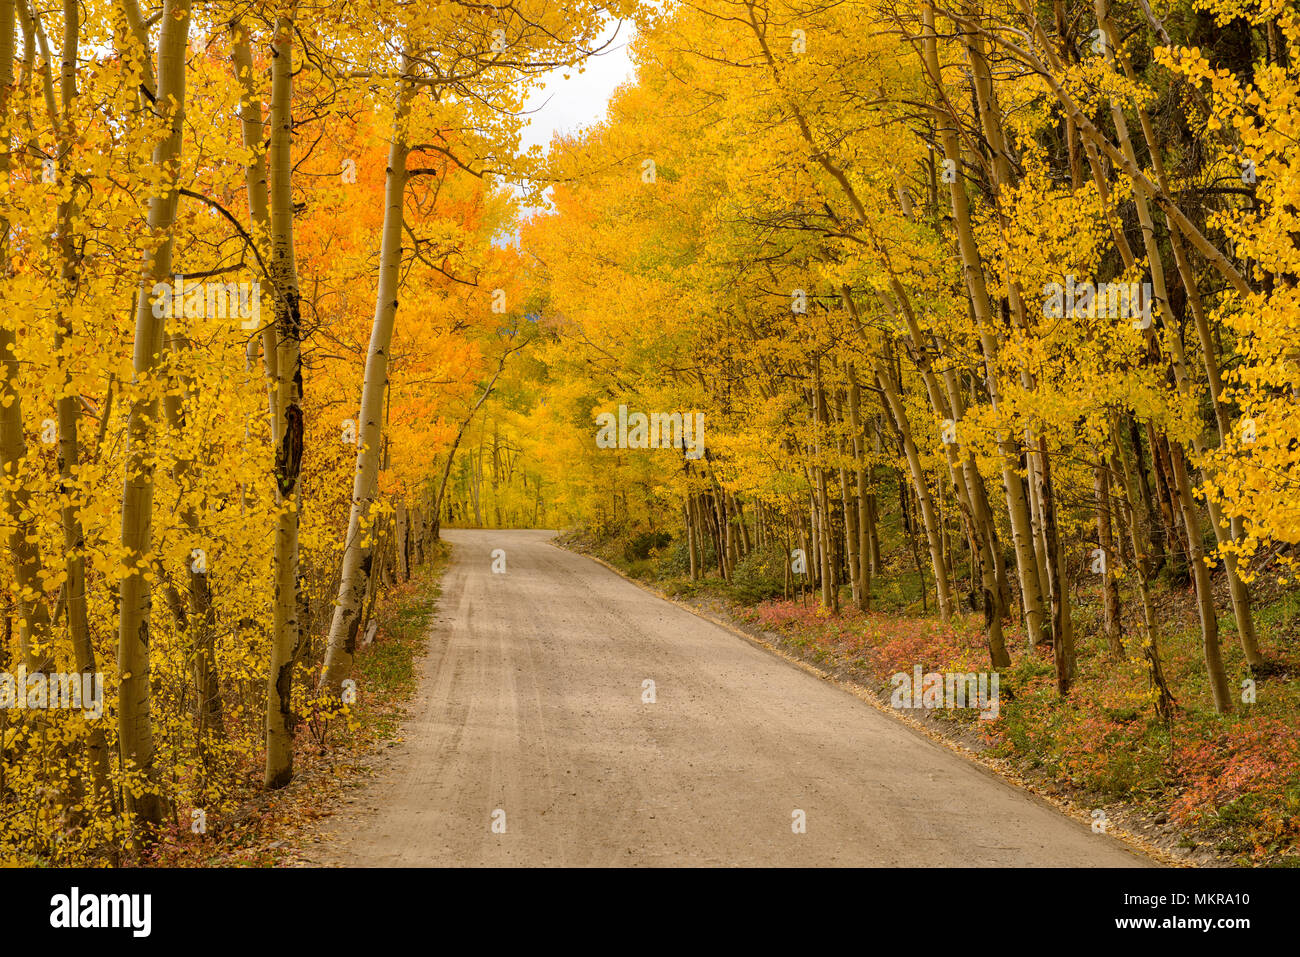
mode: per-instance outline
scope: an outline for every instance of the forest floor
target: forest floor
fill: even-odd
[[[1300,866],[1300,669],[1295,638],[1300,631],[1300,595],[1273,587],[1256,588],[1256,620],[1269,669],[1254,678],[1255,699],[1228,715],[1215,714],[1204,677],[1194,599],[1189,588],[1163,583],[1155,593],[1162,663],[1179,707],[1169,727],[1156,718],[1145,672],[1137,661],[1114,659],[1099,633],[1099,598],[1076,591],[1074,605],[1079,672],[1069,698],[1056,695],[1050,649],[1029,650],[1016,628],[1007,632],[1014,665],[1002,674],[1000,713],[995,720],[982,720],[969,710],[892,708],[890,678],[897,673],[987,671],[990,664],[980,616],[967,613],[947,626],[923,610],[919,582],[898,574],[875,583],[872,614],[852,609],[846,588],[839,617],[819,612],[815,594],[787,601],[780,596],[782,584],[753,567],[742,569],[727,583],[715,575],[692,582],[680,567],[679,546],[639,549],[625,536],[600,539],[584,533],[565,536],[566,546],[593,556],[637,582],[742,632],[874,700],[882,708],[1059,805],[1098,820],[1162,858],[1192,866]],[[1229,613],[1219,622],[1225,657],[1234,687],[1248,676]],[[1218,607],[1231,608],[1224,594]]]

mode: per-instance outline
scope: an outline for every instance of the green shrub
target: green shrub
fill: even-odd
[[[729,595],[735,600],[744,604],[754,604],[783,594],[785,585],[785,556],[781,549],[773,547],[753,550],[736,564],[728,590]]]
[[[636,562],[648,559],[652,551],[662,548],[672,541],[672,537],[669,533],[662,531],[643,531],[633,535],[625,541],[623,550],[625,560],[629,562]]]
[[[661,552],[660,560],[660,577],[665,578],[688,578],[690,573],[689,543],[683,538],[675,541]],[[716,552],[710,539],[704,542],[703,554],[699,557],[701,575],[712,569],[716,571]]]

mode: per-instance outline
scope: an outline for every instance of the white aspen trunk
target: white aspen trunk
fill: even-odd
[[[35,599],[22,598],[17,602],[20,648],[24,663],[30,672],[48,670],[52,654],[50,610],[44,599],[40,576],[42,564],[39,546],[33,533],[31,516],[29,491],[19,483],[5,495],[6,523],[9,527],[8,545],[16,582],[23,596],[36,595]],[[26,454],[21,398],[18,388],[19,364],[15,355],[16,335],[12,326],[0,324],[0,398],[7,400],[0,403],[0,465],[8,472],[18,471]],[[13,66],[15,47],[15,0],[4,0],[0,8],[0,101],[7,117],[13,86]],[[3,269],[8,277],[10,224],[7,218],[3,222]],[[10,140],[0,156],[0,168],[8,182],[13,157]]]
[[[66,496],[61,512],[65,559],[64,605],[77,668],[82,674],[94,675],[99,668],[90,635],[85,585],[84,532],[76,504],[73,477],[79,466],[81,448],[78,433],[79,404],[76,396],[67,388],[57,401],[58,459],[62,494]],[[74,144],[77,89],[76,67],[79,47],[80,9],[75,0],[63,0],[64,30],[61,51],[59,112],[49,117],[57,132],[59,161],[56,176],[61,191],[66,186],[68,159]],[[70,194],[58,206],[56,243],[60,262],[60,279],[67,308],[59,309],[54,335],[56,351],[62,351],[72,333],[70,311],[75,294],[77,274],[76,252],[72,234],[76,205]],[[113,807],[108,777],[110,773],[106,736],[102,727],[95,723],[89,730],[86,741],[95,801],[103,808]],[[38,19],[33,14],[47,67],[43,78],[48,105],[55,103],[48,45]]]
[[[851,363],[848,367],[850,410],[850,423],[852,431],[852,451],[855,464],[857,517],[856,526],[858,537],[856,553],[858,564],[854,571],[858,584],[858,609],[864,612],[870,611],[871,585],[870,544],[867,471],[864,466],[866,455],[866,444],[861,417],[861,388]]]
[[[404,502],[400,501],[396,504],[395,517],[395,536],[398,575],[401,582],[408,581],[410,576],[409,561],[407,510]]]
[[[1017,472],[1018,458],[1014,444],[1008,436],[999,442],[1002,473],[1026,617],[1026,633],[1032,645],[1036,636],[1041,636],[1043,613],[1041,586],[1033,533],[1024,494]],[[992,332],[992,314],[983,271],[971,224],[969,206],[962,177],[958,174],[950,185],[950,197],[965,281],[980,335],[991,403],[996,412],[1000,404],[997,371],[997,344]],[[937,50],[933,4],[926,0],[921,4],[923,58],[938,100],[943,100],[944,92]],[[961,156],[953,119],[942,106],[936,106],[935,112],[943,153],[958,164]]]
[[[301,324],[294,243],[292,182],[292,114],[294,21],[288,16],[279,16],[275,24],[272,43],[269,169],[270,185],[271,275],[274,282],[275,316],[278,330],[276,395],[280,425],[274,476],[277,511],[275,533],[273,619],[266,708],[267,752],[264,784],[269,788],[283,787],[292,779],[294,718],[292,710],[292,676],[301,637],[298,568],[298,536],[301,498],[298,493],[303,447]]]
[[[359,446],[340,586],[327,644],[319,689],[336,697],[352,667],[360,618],[360,603],[369,575],[372,555],[368,540],[377,485],[383,399],[388,383],[389,351],[398,304],[399,272],[403,222],[403,202],[407,171],[408,142],[406,124],[414,88],[405,75],[413,68],[408,55],[404,56],[386,175],[384,223],[382,233],[377,300],[364,377],[358,433]]]
[[[122,501],[121,539],[126,570],[120,585],[120,605],[118,665],[120,673],[118,728],[123,769],[140,775],[141,791],[124,787],[125,810],[150,830],[161,822],[161,802],[156,792],[151,707],[149,641],[151,594],[147,563],[152,544],[152,514],[156,467],[152,460],[160,400],[153,385],[132,401],[128,422],[129,447]],[[179,199],[178,189],[170,184],[164,193],[149,198],[147,223],[151,239],[158,244],[145,252],[136,304],[133,368],[135,384],[154,375],[163,346],[165,318],[155,317],[151,299],[153,285],[170,280],[173,245],[171,232]],[[158,95],[156,109],[167,122],[167,134],[154,148],[153,163],[170,178],[179,175],[185,96],[185,56],[191,12],[191,0],[164,0],[157,56]]]
[[[253,154],[245,171],[245,185],[250,211],[250,233],[264,258],[269,258],[270,215],[268,201],[267,162],[263,147],[265,133],[262,101],[257,93],[248,31],[239,20],[231,23],[232,58],[242,90],[240,111],[242,144]],[[262,330],[263,352],[272,445],[278,448],[281,425],[276,394],[278,383],[278,341],[276,323],[268,322]]]
[[[967,526],[975,551],[971,561],[978,561],[992,662],[995,668],[1010,666],[1002,628],[1003,609],[996,571],[999,565],[989,531],[992,527],[991,515],[977,513],[970,489],[972,482],[980,480],[969,451],[964,457],[959,456],[957,443],[944,442],[943,447],[958,507]],[[898,305],[884,292],[878,292],[879,299],[889,312],[905,326],[912,343],[915,363],[926,387],[932,410],[939,420],[951,419],[955,423],[960,421],[963,409],[959,402],[951,405],[929,360],[919,325],[905,288],[894,276],[890,283]],[[842,295],[851,303],[848,287],[842,287]],[[987,500],[982,500],[983,507],[987,512]],[[900,186],[899,195],[905,195]]]
[[[906,409],[887,364],[877,360],[875,373],[885,404],[898,431],[919,507],[921,525],[926,537],[931,559],[932,568],[936,576],[936,592],[941,620],[945,622],[951,620],[952,608],[951,590],[943,554],[936,512],[919,454],[911,433],[910,424],[906,417]]]

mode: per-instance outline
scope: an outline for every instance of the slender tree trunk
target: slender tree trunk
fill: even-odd
[[[1172,443],[1170,449],[1173,469],[1187,537],[1188,555],[1195,583],[1203,642],[1203,652],[1216,710],[1220,713],[1231,713],[1234,709],[1233,700],[1222,658],[1218,635],[1218,625],[1210,578],[1201,542],[1201,533],[1181,447]]]
[[[868,470],[868,476],[872,490],[869,494],[867,501],[869,544],[869,567],[872,574],[878,576],[883,573],[883,561],[881,556],[878,517],[877,495],[874,489],[874,467]]]
[[[1131,465],[1137,484],[1138,499],[1133,503],[1138,509],[1137,517],[1141,522],[1151,549],[1152,565],[1150,575],[1155,576],[1165,563],[1167,537],[1157,509],[1151,486],[1151,482],[1143,459],[1141,438],[1136,421],[1131,417],[1126,417],[1127,427],[1127,440],[1132,446],[1132,462],[1127,454],[1126,436],[1117,434],[1117,443],[1124,455],[1123,460],[1127,468]]]
[[[689,572],[691,581],[697,580],[699,560],[696,535],[691,514],[690,497],[688,493],[684,507],[684,524],[686,533],[689,559]]]
[[[1058,597],[1050,585],[1064,577],[1064,558],[1059,543],[1049,550],[1049,544],[1054,538],[1055,510],[1046,442],[1030,422],[1025,424],[1024,432],[1029,514],[1039,588],[1047,584],[1055,620],[1065,626],[1068,658],[1073,661],[1073,642],[1067,595],[1063,590]],[[982,36],[975,32],[963,32],[962,39],[972,71],[974,103],[991,156],[989,171],[995,211],[1002,216],[1002,191],[1014,185],[997,95]],[[1005,276],[1008,309],[1026,336],[1030,334],[1030,324],[1018,278],[1008,269]],[[1019,370],[1021,385],[1027,393],[1035,391],[1036,384],[1030,370],[1022,365]],[[989,544],[996,540],[991,517],[985,526]],[[991,340],[982,336],[981,342],[988,366]],[[990,378],[990,396],[996,405],[997,396]],[[1039,638],[1030,632],[1030,644],[1037,644]],[[978,250],[972,259],[979,264]]]
[[[406,78],[413,66],[409,56],[403,53],[403,71],[388,158],[377,300],[363,383],[355,477],[339,593],[329,635],[319,688],[337,698],[343,681],[351,672],[359,624],[360,602],[368,580],[371,553],[367,543],[377,485],[383,399],[388,383],[389,352],[398,304],[399,275],[404,214],[403,206],[409,148],[407,140],[407,120],[415,86]]]
[[[245,186],[250,212],[250,232],[264,259],[270,259],[270,218],[268,184],[264,146],[265,136],[263,105],[257,89],[248,31],[239,20],[231,23],[232,59],[242,90],[240,109],[242,144],[250,153],[251,158],[245,169]],[[279,448],[281,424],[276,395],[278,386],[278,341],[276,322],[265,323],[261,331],[272,447]]]
[[[945,623],[951,619],[952,609],[951,587],[948,581],[936,513],[918,450],[912,437],[904,405],[891,371],[884,363],[878,363],[876,373],[884,404],[899,436],[919,506],[920,522],[929,547],[932,569],[936,576],[936,594],[940,617]],[[904,489],[900,476],[900,492]]]
[[[1094,466],[1094,486],[1099,547],[1104,558],[1100,566],[1101,586],[1104,611],[1104,632],[1112,655],[1121,659],[1124,651],[1120,613],[1120,602],[1116,572],[1119,565],[1112,528],[1112,513],[1109,472],[1103,459]]]
[[[819,528],[821,588],[821,600],[824,608],[833,608],[838,614],[838,595],[834,586],[832,566],[832,545],[826,472],[823,466],[822,450],[824,438],[823,433],[826,423],[825,399],[819,362],[814,360],[814,466],[816,473],[816,511]]]
[[[853,554],[858,564],[854,572],[857,584],[856,595],[858,609],[864,612],[870,611],[871,565],[871,538],[867,473],[864,463],[866,454],[860,407],[861,403],[861,390],[851,363],[848,369],[850,385],[849,397],[852,438],[852,452],[855,465],[856,497],[856,518],[857,546]]]
[[[1052,492],[1051,473],[1045,438],[1040,435],[1038,440],[1041,465],[1043,469],[1042,494],[1045,533],[1047,540],[1048,568],[1053,614],[1053,650],[1058,694],[1067,695],[1075,673],[1075,650],[1068,591],[1057,520],[1055,498]]]
[[[272,45],[269,167],[270,187],[271,272],[275,285],[275,310],[278,343],[276,396],[280,438],[275,460],[276,526],[275,532],[273,622],[267,705],[267,755],[264,784],[271,789],[284,786],[292,779],[294,716],[292,710],[293,669],[301,641],[298,562],[300,505],[299,485],[303,448],[303,383],[301,357],[301,320],[294,245],[292,178],[292,115],[294,21],[286,15],[277,18]]]
[[[8,528],[8,548],[19,593],[15,603],[18,613],[19,641],[22,660],[29,672],[47,672],[52,665],[53,645],[51,614],[42,577],[43,565],[29,488],[21,478],[27,452],[19,378],[21,370],[16,353],[17,337],[13,326],[0,322],[0,466],[5,474],[14,476],[5,491],[6,524]],[[0,27],[5,33],[0,39],[0,97],[5,111],[6,135],[10,135],[8,121],[13,82],[15,13],[14,0],[5,0],[0,6]],[[12,277],[9,219],[3,218],[3,259],[0,265],[6,279]],[[8,141],[0,158],[0,166],[8,188],[12,168],[12,141]]]
[[[405,501],[399,501],[395,508],[395,545],[396,551],[398,580],[403,583],[410,579],[408,516]]]
[[[1121,466],[1112,458],[1113,468],[1122,479],[1117,485],[1121,508],[1126,520],[1134,553],[1135,578],[1142,611],[1142,639],[1140,643],[1150,682],[1156,693],[1156,709],[1160,717],[1167,722],[1171,720],[1175,703],[1164,677],[1157,644],[1157,627],[1148,587],[1148,570],[1152,564],[1146,549],[1149,544],[1139,529],[1133,505],[1134,485],[1127,465]],[[1122,449],[1119,433],[1115,433],[1116,449]]]
[[[67,577],[64,584],[65,607],[77,670],[83,674],[95,676],[99,668],[90,635],[86,588],[84,531],[75,499],[74,477],[80,468],[81,446],[78,431],[78,400],[69,387],[66,374],[63,393],[56,404],[59,439],[58,462],[64,504],[61,513]],[[57,124],[59,148],[58,181],[61,194],[68,197],[59,203],[57,237],[65,308],[60,308],[55,329],[55,349],[62,354],[72,334],[70,309],[73,304],[78,276],[78,262],[73,240],[74,218],[77,211],[67,179],[76,132],[77,67],[79,46],[80,8],[76,0],[63,0],[64,27],[60,75],[60,116],[50,118]],[[109,783],[110,772],[107,739],[101,724],[91,724],[86,741],[95,802],[102,808],[113,807]],[[13,25],[10,21],[6,37],[12,47]]]
[[[1000,409],[997,363],[997,347],[993,332],[993,318],[983,269],[974,235],[963,177],[957,174],[950,185],[950,199],[965,282],[980,338],[990,402],[995,412]],[[1042,597],[1032,525],[1017,472],[1018,460],[1014,444],[1008,436],[999,443],[1001,464],[1026,617],[1026,632],[1032,645],[1036,635],[1041,635]],[[946,99],[938,55],[933,3],[923,0],[921,5],[923,57],[937,104]],[[943,153],[960,171],[961,155],[954,119],[943,106],[936,106],[934,111]]]
[[[1197,286],[1196,277],[1188,260],[1182,236],[1173,217],[1166,214],[1170,245],[1200,340],[1212,407],[1219,433],[1221,446],[1229,428],[1221,400],[1222,384],[1210,331]],[[1236,554],[1230,550],[1222,551],[1224,545],[1238,538],[1239,534],[1224,520],[1219,504],[1212,499],[1206,502],[1209,518],[1224,559],[1237,629],[1247,663],[1253,668],[1264,664],[1264,659],[1258,648],[1248,588],[1238,573]],[[1132,81],[1136,76],[1109,18],[1110,0],[1094,0],[1099,27],[1108,37],[1107,56]],[[1146,109],[1139,105],[1136,110],[1160,190],[1168,194],[1169,186],[1155,132]],[[1169,340],[1176,380],[1181,392],[1195,402],[1180,336],[1174,334]],[[1192,440],[1197,455],[1204,455],[1207,447],[1199,435]],[[1163,284],[1163,268],[1158,262],[1152,261],[1153,276]],[[1120,146],[1132,157],[1127,131],[1122,130]],[[1152,256],[1152,246],[1148,244],[1148,256]],[[1138,202],[1145,206],[1145,200],[1139,198]]]
[[[128,422],[129,443],[122,503],[121,535],[125,572],[121,581],[118,664],[120,675],[118,730],[123,769],[138,775],[139,787],[123,788],[126,812],[145,828],[144,840],[161,821],[162,807],[157,788],[151,715],[151,682],[149,644],[151,601],[149,554],[153,544],[152,515],[156,465],[153,460],[159,401],[156,387],[151,382],[132,400]],[[191,10],[190,0],[164,0],[157,56],[158,95],[156,109],[166,122],[167,133],[154,149],[153,163],[166,177],[163,193],[149,197],[147,223],[154,247],[146,251],[136,301],[133,368],[135,385],[153,377],[164,345],[165,320],[154,316],[152,290],[155,284],[170,280],[173,248],[172,230],[179,199],[175,178],[179,176],[185,97],[185,56]]]

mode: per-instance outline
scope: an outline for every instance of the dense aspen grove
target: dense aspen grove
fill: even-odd
[[[1131,675],[1138,707],[1165,726],[1193,707],[1227,719],[1275,688],[1295,640],[1261,639],[1258,607],[1293,588],[1300,531],[1300,6],[1290,0],[816,0],[702,0],[686,3],[423,0],[0,0],[4,253],[0,321],[0,454],[5,548],[0,672],[102,691],[102,713],[11,701],[0,709],[0,860],[128,865],[293,777],[308,723],[347,723],[358,693],[353,660],[376,637],[375,602],[416,573],[444,526],[580,527],[678,556],[683,580],[732,582],[760,565],[777,592],[833,618],[871,611],[882,580],[911,580],[916,601],[891,613],[973,623],[968,640],[995,672],[1025,653],[1048,662],[1056,696],[1077,695],[1081,654]],[[557,136],[547,151],[520,148],[526,94],[559,67],[577,74],[619,17],[636,23],[635,76],[613,95],[605,121]],[[1198,681],[1180,688],[1166,678],[1169,595],[1185,595],[1199,632]]]
[[[2,0],[0,10],[4,153],[0,435],[6,544],[0,668],[11,678],[0,719],[0,860],[64,863],[145,862],[160,841],[213,828],[254,789],[289,783],[307,722],[345,722],[359,690],[350,670],[356,648],[373,639],[376,593],[412,574],[435,535],[436,456],[446,454],[506,363],[530,338],[517,253],[507,244],[526,179],[540,160],[519,150],[520,105],[534,78],[591,53],[612,9],[605,4],[368,2],[294,3],[103,0]],[[81,707],[66,707],[71,684],[84,693]]]

